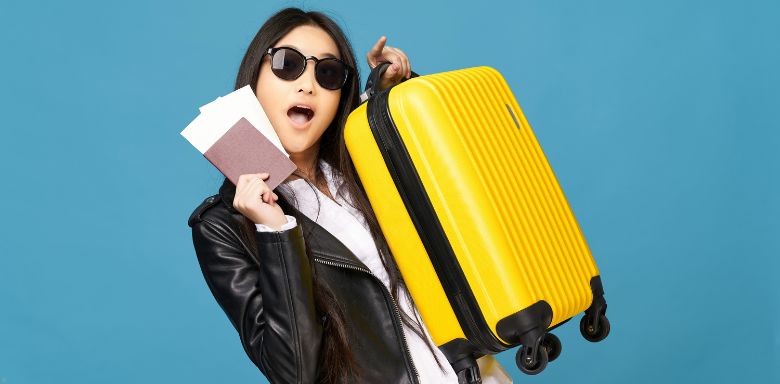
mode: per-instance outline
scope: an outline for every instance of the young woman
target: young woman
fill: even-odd
[[[458,382],[457,376],[439,349],[433,344],[402,279],[345,146],[343,131],[347,116],[358,104],[360,83],[353,51],[342,30],[324,14],[291,8],[275,13],[261,28],[249,46],[238,71],[235,89],[250,84],[292,161],[297,165],[297,171],[272,192],[265,183],[268,173],[242,175],[235,186],[226,179],[217,195],[207,198],[190,216],[195,248],[207,285],[239,334],[245,352],[271,382],[276,383],[437,383]],[[381,78],[380,89],[396,84],[411,75],[410,62],[401,50],[387,46],[383,36],[366,55],[371,68],[385,60],[393,63]]]

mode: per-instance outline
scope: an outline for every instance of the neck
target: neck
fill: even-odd
[[[302,174],[307,180],[313,180],[314,178],[317,162],[318,146],[315,145],[305,151],[296,153],[290,153],[290,160],[298,167],[298,174]],[[296,178],[298,177],[295,175],[291,175],[288,180]]]

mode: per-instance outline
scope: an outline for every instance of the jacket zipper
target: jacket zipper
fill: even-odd
[[[419,383],[419,375],[411,356],[403,329],[400,311],[396,302],[381,280],[368,269],[350,264],[332,261],[314,256],[314,261],[331,266],[340,267],[360,271],[368,274],[378,281],[386,297],[392,302],[395,315],[397,320],[397,324],[401,325],[400,334],[404,350],[418,383]]]

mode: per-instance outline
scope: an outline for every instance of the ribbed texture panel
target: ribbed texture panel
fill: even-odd
[[[448,113],[456,124],[453,129],[478,169],[483,171],[476,174],[478,184],[491,199],[499,221],[498,226],[511,241],[511,251],[523,278],[521,284],[530,294],[530,305],[539,300],[546,300],[554,310],[553,325],[587,309],[592,298],[589,283],[591,277],[598,273],[584,238],[550,166],[514,97],[500,74],[487,66],[425,76],[425,81],[436,88]],[[506,106],[511,108],[521,127],[517,128]]]

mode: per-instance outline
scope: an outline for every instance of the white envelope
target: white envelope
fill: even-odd
[[[279,138],[251,88],[247,85],[200,107],[201,113],[180,133],[203,154],[237,122],[244,117],[283,153],[289,157],[289,155],[284,149]]]
[[[216,102],[220,100],[222,97],[223,96],[219,96],[218,98],[211,102],[200,107],[199,106],[200,113],[204,113],[207,110],[216,105]]]

